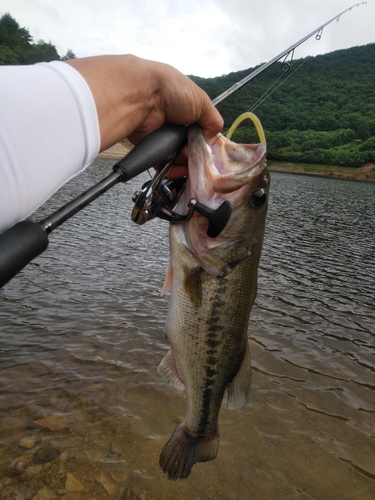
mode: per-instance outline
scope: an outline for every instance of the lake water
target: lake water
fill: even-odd
[[[239,411],[228,411],[223,404],[219,420],[221,442],[217,460],[195,465],[187,481],[169,482],[158,466],[159,452],[185,414],[185,394],[165,384],[155,371],[167,348],[163,332],[169,298],[159,296],[168,259],[167,223],[155,220],[140,227],[130,221],[132,192],[143,183],[140,178],[116,187],[52,233],[48,250],[0,291],[0,499],[61,499],[172,500],[375,499],[375,184],[278,173],[273,173],[267,227],[260,269],[258,296],[250,318],[249,333],[253,364],[253,392],[248,406]],[[96,159],[95,165],[56,194],[34,217],[38,221],[108,174],[114,162]]]

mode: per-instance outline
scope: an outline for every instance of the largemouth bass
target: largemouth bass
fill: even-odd
[[[263,144],[241,145],[231,142],[219,133],[210,149],[205,142],[200,128],[196,125],[189,128],[188,143],[189,180],[175,211],[183,213],[191,197],[212,208],[216,208],[227,199],[233,207],[229,222],[220,235],[214,239],[207,236],[208,220],[196,213],[189,221],[170,225],[170,265],[167,273],[165,289],[171,288],[170,304],[166,322],[166,335],[171,347],[157,370],[168,382],[186,391],[187,409],[185,417],[162,450],[159,464],[172,480],[188,478],[194,463],[216,459],[219,443],[218,414],[226,390],[229,409],[237,409],[246,405],[250,396],[251,376],[250,354],[247,333],[250,311],[256,295],[258,268],[264,233],[269,185],[270,181],[265,159],[266,148]]]

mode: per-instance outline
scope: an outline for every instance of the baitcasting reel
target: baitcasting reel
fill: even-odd
[[[140,189],[134,193],[133,198],[134,206],[131,217],[133,221],[140,225],[156,217],[158,217],[171,223],[187,221],[193,216],[194,210],[208,219],[209,223],[207,234],[210,238],[215,238],[221,233],[229,220],[232,210],[232,206],[229,201],[225,201],[216,209],[212,209],[200,203],[193,198],[189,201],[186,214],[178,214],[174,209],[186,187],[187,177],[175,180],[165,177],[171,169],[177,155],[177,152],[170,161],[160,164],[154,178],[144,184]]]

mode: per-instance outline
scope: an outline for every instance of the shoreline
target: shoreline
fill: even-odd
[[[131,143],[128,141],[123,141],[118,143],[98,154],[97,158],[110,159],[115,160],[119,160],[123,158],[133,147]]]
[[[339,178],[340,179],[353,180],[371,182],[375,182],[375,168],[374,164],[370,163],[358,168],[306,164],[295,164],[288,162],[281,162],[275,160],[271,160],[267,162],[269,171],[299,174],[306,175],[313,175],[323,177]]]
[[[279,172],[328,177],[335,178],[371,182],[375,182],[375,165],[370,163],[358,168],[353,168],[333,166],[305,164],[298,164],[282,161],[268,160],[268,169],[272,172]],[[102,152],[96,157],[100,158],[114,160],[121,160],[133,147],[129,141],[124,140]]]

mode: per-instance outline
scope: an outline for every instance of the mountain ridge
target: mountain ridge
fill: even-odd
[[[283,82],[255,111],[262,123],[266,133],[269,159],[341,166],[360,167],[375,160],[375,43],[294,60],[289,72],[283,74],[280,68],[282,63],[276,63],[217,106],[223,117],[226,130],[240,114],[250,109],[279,78],[283,77]],[[258,66],[214,78],[205,78],[190,76],[213,99],[260,66]],[[256,142],[257,138],[249,121],[243,123],[232,138],[238,142]]]

